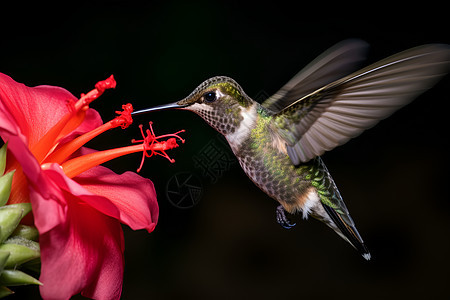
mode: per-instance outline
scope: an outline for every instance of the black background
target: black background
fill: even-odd
[[[123,299],[208,299],[337,298],[357,299],[440,298],[447,294],[450,245],[450,222],[448,188],[448,159],[447,109],[449,76],[431,90],[372,129],[323,157],[343,196],[361,233],[372,253],[373,260],[367,262],[333,232],[318,221],[296,218],[297,226],[291,230],[283,230],[275,221],[276,203],[256,188],[236,164],[213,184],[196,168],[192,157],[218,135],[193,113],[180,111],[160,112],[135,119],[135,124],[126,130],[108,133],[88,145],[96,149],[105,149],[127,145],[131,138],[139,137],[137,124],[152,120],[156,131],[160,134],[186,129],[186,143],[169,154],[177,160],[174,165],[159,157],[147,159],[141,174],[155,182],[160,208],[160,222],[153,233],[134,232],[124,226],[126,242]],[[448,8],[443,1],[440,7],[428,1],[401,7],[375,2],[359,3],[353,6],[283,2],[248,4],[242,2],[118,1],[99,2],[85,1],[49,3],[38,2],[1,5],[0,71],[29,86],[46,84],[64,87],[77,96],[92,89],[96,82],[114,74],[118,84],[117,90],[109,91],[90,106],[99,111],[104,120],[110,120],[122,103],[131,102],[136,109],[171,102],[184,97],[203,80],[216,75],[226,75],[235,78],[250,96],[273,93],[305,65],[330,46],[346,38],[360,38],[370,43],[369,63],[408,48],[427,43],[450,43],[448,31]],[[182,210],[171,205],[165,195],[166,184],[174,173],[194,172],[201,178],[204,190],[200,203],[192,209]],[[105,164],[119,173],[138,168],[141,156],[133,155]],[[14,288],[18,293],[10,299],[37,296],[37,288]]]

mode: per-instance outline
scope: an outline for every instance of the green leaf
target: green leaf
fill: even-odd
[[[0,284],[8,286],[28,285],[29,284],[42,285],[42,283],[38,280],[31,276],[21,271],[17,270],[4,270],[0,276]]]
[[[11,253],[8,259],[5,264],[5,268],[14,268],[26,262],[36,258],[40,258],[40,251],[38,242],[31,241],[21,237],[14,237],[6,240],[4,244],[0,245],[0,251],[7,251]]]
[[[3,174],[5,170],[6,160],[7,147],[7,143],[0,148],[0,175],[4,175]]]
[[[31,203],[18,203],[20,204],[7,205],[0,208],[0,243],[6,240],[16,228],[23,217],[25,215],[31,210]]]
[[[14,292],[6,287],[4,286],[0,286],[0,298],[2,298],[8,296],[12,294],[14,294]]]
[[[0,251],[0,275],[3,270],[6,263],[10,255],[10,252],[6,251]]]
[[[22,217],[23,217],[28,214],[28,213],[32,211],[32,208],[31,203],[18,203],[14,204],[7,205],[4,207],[15,207],[23,210],[23,214]],[[1,206],[0,208],[1,210]]]
[[[15,170],[12,171],[7,173],[0,177],[0,206],[2,206],[6,204],[9,198],[11,190],[11,186],[13,177]]]
[[[28,239],[28,240],[37,241],[39,234],[38,230],[34,226],[30,226],[19,224],[12,234],[11,233],[11,237],[18,236]],[[1,230],[0,233],[1,235]]]

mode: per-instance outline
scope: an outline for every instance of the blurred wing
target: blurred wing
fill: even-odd
[[[448,71],[450,63],[450,46],[435,44],[421,46],[396,54],[348,76],[327,85],[307,95],[288,106],[274,116],[275,126],[282,138],[286,141],[287,151],[292,161],[295,165],[309,160],[324,153],[358,135],[363,131],[375,125],[378,121],[387,117],[395,111],[410,102],[416,97],[434,84]]]
[[[368,47],[367,43],[360,40],[352,39],[342,41],[331,48],[318,57],[304,68],[277,92],[272,96],[263,102],[261,105],[273,112],[278,112],[299,99],[328,84],[349,74],[357,69],[359,65],[365,58]]]

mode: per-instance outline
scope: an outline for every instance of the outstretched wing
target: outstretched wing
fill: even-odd
[[[278,112],[290,104],[320,88],[357,70],[361,62],[365,59],[368,46],[366,42],[355,39],[349,39],[341,42],[329,49],[305,67],[276,93],[262,103],[262,106],[274,112]]]
[[[413,48],[389,57],[361,70],[316,90],[292,103],[279,112],[273,115],[276,129],[282,138],[286,141],[287,151],[292,161],[296,165],[309,160],[324,153],[358,135],[409,102],[436,83],[448,71],[450,64],[450,45],[431,44]]]

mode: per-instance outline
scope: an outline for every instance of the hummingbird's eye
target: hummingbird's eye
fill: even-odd
[[[207,102],[212,102],[216,100],[216,93],[214,92],[208,92],[203,95],[203,99]]]

